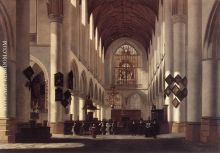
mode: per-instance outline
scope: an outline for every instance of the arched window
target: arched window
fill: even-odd
[[[113,72],[114,84],[118,86],[123,85],[136,85],[137,83],[137,74],[138,62],[138,58],[139,56],[137,52],[133,47],[128,44],[125,44],[116,50],[116,51],[113,58],[114,67],[113,68],[114,71]]]

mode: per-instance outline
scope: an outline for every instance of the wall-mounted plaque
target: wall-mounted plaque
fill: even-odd
[[[172,88],[172,91],[176,97],[179,93],[180,91],[180,90],[178,86],[177,85],[173,85],[175,86]]]
[[[170,96],[170,95],[172,92],[170,88],[169,89],[169,85],[165,90],[165,95]]]
[[[179,74],[175,76],[175,82],[178,84],[182,82],[182,78]]]
[[[171,85],[174,81],[174,79],[172,75],[170,73],[165,79],[166,83],[169,85]]]
[[[176,108],[178,107],[180,103],[177,98],[173,98],[175,99],[172,101],[173,106]]]
[[[181,91],[177,93],[179,94],[177,95],[176,95],[179,100],[181,101],[186,97],[184,96],[182,91]]]
[[[63,99],[63,90],[61,88],[57,88],[56,90],[55,88],[55,101],[62,101]]]
[[[54,82],[56,87],[60,86],[63,87],[63,79],[64,77],[62,73],[60,72],[59,72],[55,74],[55,82]]]

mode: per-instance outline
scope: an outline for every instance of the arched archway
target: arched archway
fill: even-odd
[[[72,61],[71,69],[73,73],[73,91],[77,91],[79,88],[79,73],[77,64],[75,60]]]
[[[32,110],[36,110],[37,109],[40,114],[39,117],[40,122],[43,122],[44,120],[48,120],[48,116],[49,100],[49,88],[48,90],[49,84],[49,78],[48,73],[45,67],[40,60],[33,56],[30,56],[30,64],[34,72],[33,79],[32,78],[31,96],[31,108]]]
[[[0,117],[6,118],[4,117],[16,117],[16,89],[14,85],[16,84],[16,68],[15,70],[16,64],[16,57],[14,36],[11,21],[8,13],[2,1],[0,1],[0,46],[1,50],[0,54],[1,60],[0,66],[1,82],[2,80],[0,87],[2,89],[4,89],[1,93],[5,92],[5,94],[2,94],[0,102],[2,109],[1,107]],[[6,58],[2,57],[6,55]]]
[[[1,42],[3,41],[7,41],[7,48],[8,60],[15,60],[14,43],[15,43],[14,40],[12,27],[9,16],[6,9],[2,3],[1,1],[0,3],[0,38]]]
[[[80,81],[80,92],[81,96],[86,97],[87,93],[87,79],[85,71],[84,70],[81,74]]]
[[[202,118],[201,123],[201,127],[202,127],[208,123],[206,122],[210,122],[219,118],[220,116],[220,111],[219,113],[220,105],[220,96],[219,98],[220,92],[219,88],[220,86],[220,76],[219,78],[220,71],[219,66],[220,68],[220,36],[219,38],[220,32],[220,1],[216,0],[214,4],[210,15],[209,16],[208,24],[206,30],[203,49],[202,62],[202,96],[202,110],[201,114]],[[210,125],[208,125],[209,127],[207,131],[207,135],[201,137],[200,140],[204,142],[215,141],[219,140],[218,129],[217,125],[216,127],[211,130]]]
[[[220,59],[220,49],[219,51],[220,45],[220,36],[219,38],[220,32],[220,21],[219,23],[220,17],[220,1],[218,0],[216,0],[214,5],[213,6],[211,13],[209,17],[208,24],[206,30],[204,41],[204,43],[203,56],[202,54],[203,59],[209,59],[213,58],[216,59]]]

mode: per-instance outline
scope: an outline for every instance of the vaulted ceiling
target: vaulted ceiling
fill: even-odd
[[[101,36],[104,48],[107,49],[110,44],[115,40],[122,37],[128,37],[134,39],[138,41],[147,49],[149,46],[150,41],[155,28],[155,22],[157,18],[158,14],[159,4],[159,0],[88,0],[88,10],[89,15],[93,12],[94,22],[94,27],[98,27],[99,36]]]

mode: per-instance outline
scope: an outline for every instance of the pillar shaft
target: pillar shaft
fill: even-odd
[[[176,1],[171,1],[174,3],[176,2],[177,3],[176,8],[174,4],[172,8],[173,12],[172,16],[173,24],[173,75],[174,77],[178,75],[180,75],[182,77],[186,76],[186,72],[185,71],[186,67],[185,58],[185,54],[186,48],[185,50],[186,44],[185,42],[186,38],[186,16],[184,8],[184,5],[185,1],[183,0],[180,0]],[[185,131],[186,111],[186,101],[184,98],[180,103],[180,104],[177,108],[173,108],[173,124],[172,131],[175,132],[183,132]]]
[[[188,61],[187,65],[188,91],[187,101],[188,105],[187,106],[187,121],[192,122],[200,122],[201,116],[201,70],[202,66],[201,62],[202,50],[202,10],[201,0],[188,0],[188,3],[190,7],[188,7],[188,14],[190,14],[188,17],[188,38],[187,61]]]
[[[62,119],[61,103],[55,101],[55,91],[56,87],[54,85],[54,74],[56,74],[58,72],[62,72],[62,48],[61,46],[62,40],[61,36],[62,32],[62,24],[58,22],[51,22],[50,25],[51,42],[50,55],[50,81],[51,79],[50,88],[50,103],[51,101],[50,108],[50,122],[54,122],[61,121]]]
[[[201,62],[202,50],[202,7],[201,3],[203,3],[199,0],[188,0],[188,5],[191,7],[188,7],[188,14],[190,14],[188,17],[188,39],[187,60],[187,74],[188,82],[187,89],[188,87],[187,106],[187,122],[186,139],[193,141],[199,141],[200,137],[200,132],[201,108],[201,75],[202,75],[201,71],[202,66]]]
[[[171,0],[167,0],[165,4],[164,2],[165,8],[165,79],[169,74],[173,74],[173,30],[172,20],[171,7]],[[172,96],[168,96],[170,97],[166,97],[165,102],[166,105],[168,105],[168,109],[167,107],[168,113],[167,111],[168,118],[168,122],[172,121],[173,120],[172,116],[173,116]],[[165,90],[167,86],[167,84],[166,83],[165,86]]]
[[[173,75],[174,77],[179,74],[182,78],[183,77],[185,76],[185,23],[179,22],[175,23],[174,22],[173,29],[173,34],[174,40],[173,44],[174,48],[174,70]],[[180,123],[185,121],[185,102],[186,104],[185,98],[177,108],[174,108],[173,119],[174,122]]]
[[[16,118],[16,87],[15,89],[16,81],[16,64],[15,59],[12,59],[8,61],[8,80],[11,80],[9,81],[8,82],[8,101],[9,101],[8,105],[9,109],[8,107],[9,112],[8,114],[10,118]]]
[[[26,77],[24,76],[23,72],[29,65],[30,60],[29,43],[29,1],[25,0],[20,0],[16,5],[16,19],[17,17],[16,26],[16,60],[17,64],[16,71],[16,98],[17,102],[16,106],[17,110],[17,120],[20,122],[26,122],[29,120],[30,116],[30,93],[29,89],[25,85],[28,81]]]
[[[63,10],[63,0],[49,0],[48,3],[48,12],[50,23],[50,73],[50,107],[49,111],[50,115],[49,115],[51,130],[52,133],[63,133],[63,125],[62,121],[63,117],[62,110],[62,106],[59,101],[55,101],[55,90],[56,88],[54,84],[54,76],[57,72],[61,72],[62,74],[62,64],[63,66],[62,59],[62,30]]]

